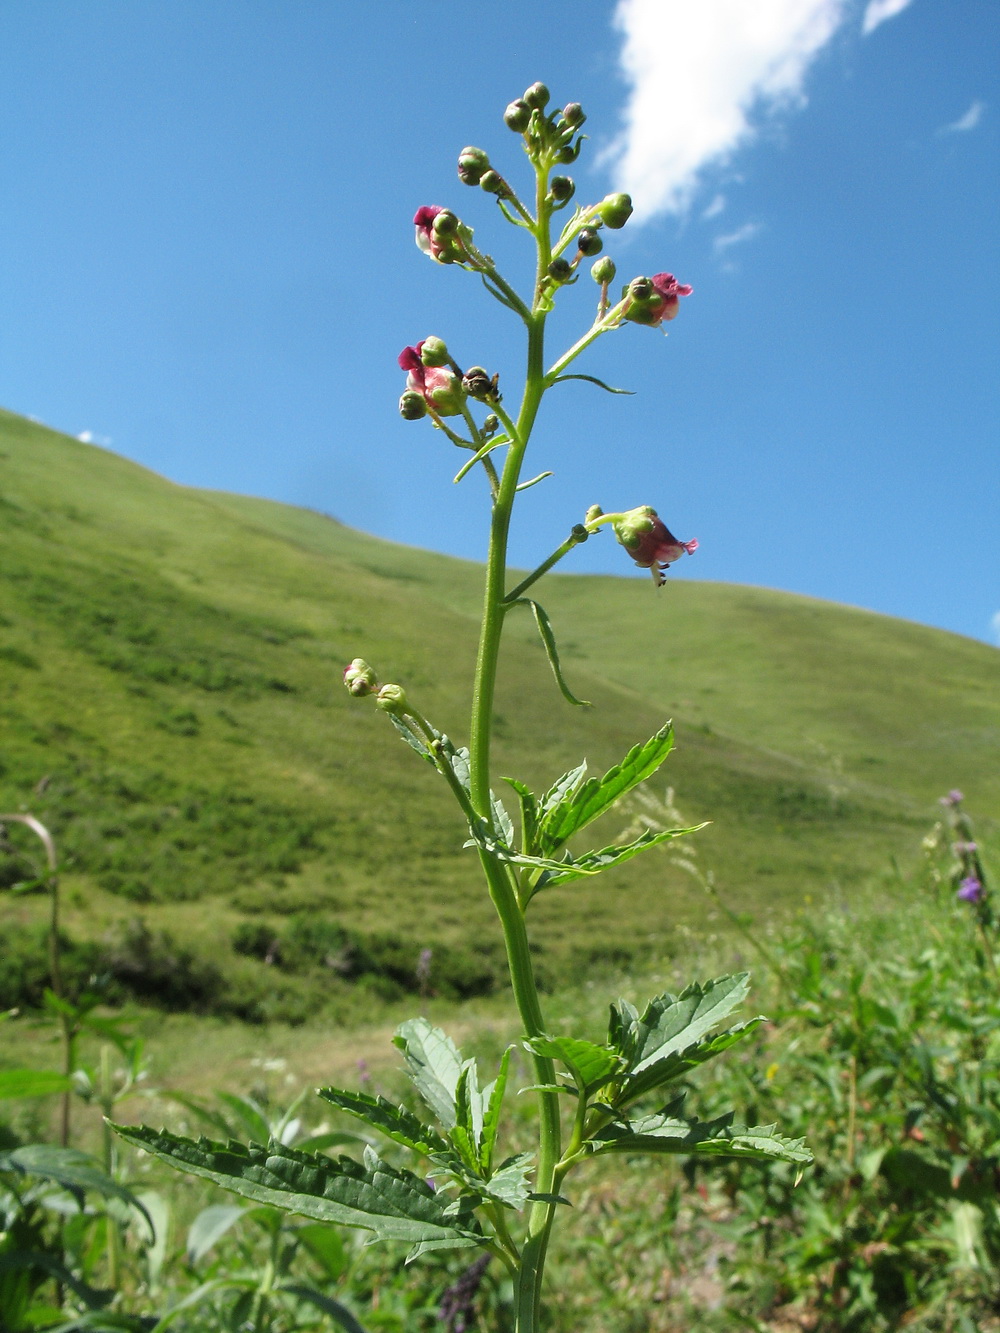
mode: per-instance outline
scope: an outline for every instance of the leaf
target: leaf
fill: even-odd
[[[491,790],[490,797],[494,823],[497,832],[509,846],[513,846],[515,837],[515,831],[513,823],[509,814],[498,797]]]
[[[529,1193],[527,1179],[534,1156],[530,1151],[507,1159],[488,1181],[477,1186],[486,1195],[509,1207],[520,1210],[528,1198]]]
[[[0,1070],[0,1099],[26,1098],[41,1097],[63,1092],[70,1089],[72,1080],[56,1071],[23,1069]]]
[[[307,1286],[293,1283],[280,1283],[277,1290],[288,1293],[308,1302],[331,1317],[338,1325],[349,1333],[366,1333],[365,1328],[347,1308],[339,1302]]]
[[[634,392],[611,386],[599,378],[585,374],[574,373],[572,374],[560,375],[551,381],[551,385],[571,380],[582,380],[593,384],[612,394],[626,395],[633,396]]]
[[[461,1056],[451,1039],[442,1031],[432,1026],[426,1019],[418,1018],[406,1022],[398,1028],[394,1037],[394,1044],[403,1051],[411,1079],[427,1104],[432,1109],[446,1129],[452,1129],[456,1122],[455,1101],[458,1081],[462,1071]]]
[[[530,848],[534,843],[535,833],[538,817],[538,803],[536,797],[524,783],[516,779],[506,777],[501,780],[509,784],[518,795],[522,833],[522,845],[524,849]]]
[[[556,850],[573,834],[581,830],[606,811],[631,789],[654,774],[674,746],[673,724],[668,722],[647,741],[630,749],[623,760],[600,778],[591,778],[547,809],[541,822],[539,851],[546,854]]]
[[[557,645],[550,621],[544,609],[534,600],[527,598],[520,598],[510,605],[526,605],[531,608],[550,666],[559,689],[568,702],[576,706],[591,707],[590,702],[576,698],[569,689],[562,674]]]
[[[148,1212],[132,1192],[106,1174],[94,1158],[79,1150],[42,1144],[24,1146],[0,1154],[0,1170],[12,1170],[50,1180],[68,1190],[81,1205],[86,1190],[94,1191],[106,1198],[117,1198],[140,1212],[152,1230],[153,1224]]]
[[[426,1253],[446,1249],[466,1248],[482,1243],[481,1239],[477,1239],[465,1237],[456,1237],[456,1239],[421,1242],[412,1247],[406,1256],[404,1263],[408,1265]]]
[[[680,1073],[691,1064],[701,1063],[745,1035],[762,1021],[759,1017],[712,1040],[697,1056],[694,1050],[703,1037],[745,999],[749,989],[749,973],[717,978],[703,985],[692,983],[677,998],[668,992],[650,1001],[641,1017],[633,1007],[622,1002],[613,1006],[609,1031],[609,1043],[620,1050],[626,1062],[629,1076],[620,1099],[632,1100]]]
[[[785,1161],[803,1164],[812,1162],[812,1155],[804,1146],[804,1139],[791,1140],[778,1134],[774,1125],[752,1128],[731,1126],[732,1113],[707,1122],[692,1121],[661,1115],[648,1116],[635,1121],[609,1125],[598,1133],[588,1146],[594,1155],[616,1152],[644,1152],[682,1154],[708,1154]]]
[[[582,1039],[539,1037],[525,1041],[524,1045],[531,1052],[539,1056],[558,1059],[565,1065],[586,1096],[606,1084],[622,1067],[622,1056],[606,1047]]]
[[[404,720],[399,718],[396,714],[390,712],[389,717],[391,722],[401,737],[412,749],[433,766],[437,767],[434,758],[424,741]]]
[[[706,826],[703,824],[686,828],[644,832],[630,844],[613,845],[575,857],[567,856],[563,862],[548,862],[549,868],[536,885],[535,890],[575,880],[583,876],[598,874],[603,870],[625,862],[644,851],[681,836],[695,832]]]
[[[532,487],[541,481],[553,475],[553,471],[544,471],[530,479],[520,483],[515,488],[516,492],[520,492]]]
[[[486,1104],[483,1119],[482,1133],[479,1146],[480,1163],[482,1170],[488,1174],[491,1170],[493,1155],[498,1135],[501,1110],[507,1084],[511,1054],[513,1046],[506,1049],[501,1059],[499,1071],[496,1080],[485,1088],[483,1094]]]
[[[215,1205],[204,1208],[196,1217],[188,1230],[186,1249],[187,1261],[193,1264],[198,1262],[247,1211],[243,1207],[235,1205]]]
[[[146,1127],[112,1126],[124,1140],[182,1171],[197,1175],[245,1198],[318,1220],[372,1231],[378,1239],[415,1242],[479,1236],[474,1219],[465,1216],[447,1197],[435,1194],[425,1182],[409,1172],[392,1168],[366,1147],[364,1164],[345,1157],[336,1159],[300,1152],[273,1140],[267,1145],[195,1141]]]
[[[714,1035],[705,1038],[678,1052],[674,1052],[644,1068],[642,1073],[628,1078],[615,1104],[621,1106],[638,1098],[677,1079],[690,1070],[722,1053],[753,1032],[766,1020],[760,1015]]]
[[[360,1092],[354,1093],[332,1088],[318,1089],[318,1095],[328,1102],[376,1129],[391,1139],[427,1157],[452,1156],[448,1142],[432,1128],[425,1126],[411,1113],[403,1107],[394,1106],[381,1096],[373,1096]]]
[[[236,1126],[242,1126],[243,1131],[253,1140],[260,1143],[267,1142],[271,1135],[271,1128],[267,1119],[258,1105],[252,1099],[227,1092],[217,1092],[217,1098],[234,1114]],[[231,1133],[232,1129],[227,1129],[227,1133]]]
[[[575,768],[562,775],[544,794],[540,803],[540,809],[544,817],[559,804],[570,797],[579,787],[583,781],[587,771],[587,761],[585,760]]]
[[[478,1076],[475,1060],[467,1060],[463,1065],[456,1089],[455,1103],[456,1113],[456,1124],[451,1136],[471,1171],[479,1173],[479,1150],[483,1129],[484,1099],[478,1085]]]

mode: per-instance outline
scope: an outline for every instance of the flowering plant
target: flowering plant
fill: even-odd
[[[628,195],[617,193],[573,209],[556,235],[552,224],[574,197],[575,182],[554,170],[577,160],[585,115],[577,103],[550,111],[548,89],[536,83],[504,113],[505,124],[521,139],[533,172],[533,200],[526,204],[480,148],[464,148],[457,163],[460,180],[493,196],[503,219],[529,236],[537,254],[531,294],[520,294],[475,243],[473,230],[450,209],[422,206],[414,217],[417,247],[435,262],[478,274],[487,290],[526,329],[526,371],[517,411],[507,411],[499,375],[477,365],[463,370],[441,338],[429,337],[404,349],[398,360],[407,377],[399,411],[406,420],[424,419],[468,456],[455,481],[481,468],[490,501],[490,538],[468,747],[460,746],[434,727],[400,683],[386,682],[360,657],[345,668],[344,683],[354,697],[372,697],[402,738],[451,789],[500,921],[523,1044],[532,1061],[538,1117],[537,1150],[502,1158],[499,1151],[511,1049],[487,1087],[447,1035],[420,1017],[403,1024],[395,1037],[416,1090],[434,1122],[367,1092],[323,1088],[321,1097],[415,1155],[417,1171],[399,1169],[367,1148],[362,1162],[300,1151],[273,1140],[269,1145],[199,1142],[144,1128],[119,1129],[136,1146],[251,1199],[409,1243],[413,1259],[432,1249],[465,1247],[482,1251],[470,1272],[479,1275],[491,1258],[506,1266],[513,1281],[516,1333],[531,1333],[539,1327],[543,1272],[550,1235],[570,1173],[592,1157],[608,1154],[728,1155],[802,1163],[811,1159],[801,1140],[788,1140],[769,1127],[736,1127],[731,1112],[703,1122],[684,1113],[686,1074],[758,1028],[761,1017],[715,1030],[747,993],[747,974],[723,977],[652,998],[641,1012],[622,999],[612,1005],[608,1037],[553,1035],[546,1023],[529,949],[528,910],[536,895],[597,874],[694,829],[649,829],[622,843],[579,851],[575,837],[663,764],[674,743],[669,722],[602,776],[587,777],[584,762],[537,795],[518,779],[504,778],[518,805],[519,829],[493,786],[491,742],[499,650],[507,617],[523,606],[533,614],[558,688],[571,704],[581,706],[564,679],[551,622],[528,591],[576,546],[609,525],[632,559],[662,585],[667,567],[698,544],[676,539],[650,505],[607,513],[595,504],[548,557],[511,588],[507,568],[508,532],[517,495],[549,474],[522,480],[523,462],[543,395],[568,378],[609,386],[570,367],[594,342],[630,322],[655,328],[674,318],[691,288],[665,273],[635,278],[612,300],[615,265],[602,251],[605,233],[624,227],[632,210]],[[600,294],[590,328],[551,362],[545,350],[546,316],[588,259]]]

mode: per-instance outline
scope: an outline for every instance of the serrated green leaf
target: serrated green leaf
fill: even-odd
[[[485,1088],[483,1092],[485,1103],[482,1132],[479,1148],[480,1166],[486,1174],[490,1172],[499,1129],[501,1110],[508,1079],[510,1059],[513,1046],[506,1049],[501,1059],[500,1066],[496,1080]]]
[[[616,1106],[622,1106],[677,1079],[692,1069],[722,1053],[753,1032],[766,1020],[763,1016],[757,1016],[714,1035],[708,1036],[679,1051],[674,1051],[644,1066],[641,1072],[634,1074],[627,1079],[615,1101]]]
[[[538,803],[536,797],[524,783],[512,778],[506,777],[502,780],[508,783],[518,795],[522,834],[522,850],[527,851],[533,848],[538,817]]]
[[[514,845],[515,831],[513,823],[509,814],[501,801],[491,790],[490,797],[494,823],[497,832],[509,847]]]
[[[597,377],[585,374],[575,373],[573,374],[560,375],[551,381],[552,385],[570,380],[582,380],[593,384],[612,394],[633,396],[634,392],[611,386]]]
[[[391,712],[388,717],[399,735],[412,749],[429,763],[436,767],[434,757],[424,741],[405,721]]]
[[[558,687],[564,698],[574,706],[591,707],[589,701],[578,699],[569,689],[562,672],[555,636],[548,615],[539,604],[530,598],[520,598],[509,605],[526,605],[531,609],[552,671]]]
[[[612,1006],[608,1043],[622,1052],[628,1075],[615,1103],[623,1105],[680,1075],[688,1068],[704,1062],[752,1032],[764,1019],[757,1017],[703,1042],[707,1033],[745,999],[749,989],[749,974],[745,972],[719,978],[704,984],[692,983],[678,997],[668,993],[652,998],[641,1015],[623,1000]]]
[[[540,802],[540,810],[543,816],[547,816],[561,803],[570,798],[584,780],[587,770],[587,761],[583,760],[580,765],[564,774],[545,792]]]
[[[432,1026],[426,1019],[418,1018],[403,1023],[396,1031],[394,1042],[403,1052],[411,1079],[426,1103],[432,1109],[446,1129],[451,1130],[456,1124],[455,1102],[458,1083],[462,1070],[461,1056],[451,1039],[442,1031]]]
[[[324,1221],[371,1231],[378,1239],[416,1242],[478,1236],[476,1222],[410,1172],[388,1166],[368,1147],[363,1164],[346,1157],[336,1159],[304,1153],[272,1140],[269,1145],[212,1142],[205,1139],[195,1141],[145,1127],[114,1126],[116,1132],[128,1142],[176,1168],[201,1177],[254,1202]]]
[[[331,1104],[366,1123],[391,1139],[425,1156],[446,1158],[452,1155],[448,1142],[432,1128],[422,1124],[419,1119],[403,1107],[395,1106],[379,1095],[373,1096],[360,1092],[353,1092],[332,1088],[318,1089],[318,1095]]]
[[[482,1136],[484,1107],[483,1096],[478,1087],[478,1075],[474,1059],[463,1064],[456,1088],[455,1101],[456,1124],[451,1136],[468,1168],[478,1176],[479,1170],[479,1147]]]
[[[785,1161],[803,1164],[812,1161],[812,1155],[804,1146],[805,1139],[792,1140],[777,1134],[775,1125],[751,1128],[731,1125],[732,1114],[706,1122],[655,1115],[622,1124],[612,1124],[600,1131],[591,1142],[594,1156],[614,1152],[638,1153],[643,1152],[679,1154],[709,1154]]]
[[[507,1159],[488,1181],[477,1186],[485,1195],[519,1211],[527,1200],[529,1191],[527,1180],[534,1154],[527,1152]]]
[[[446,1249],[467,1248],[483,1243],[480,1239],[465,1237],[457,1237],[453,1239],[425,1242],[421,1242],[412,1247],[406,1256],[405,1263],[408,1265],[426,1253]]]
[[[683,828],[645,832],[629,844],[611,845],[602,849],[588,852],[577,857],[567,856],[563,862],[545,861],[547,867],[535,886],[535,891],[597,874],[606,869],[625,862],[645,851],[678,837],[699,831],[705,824]]]
[[[36,1176],[52,1181],[70,1192],[80,1203],[88,1190],[106,1197],[119,1199],[140,1212],[152,1231],[153,1223],[146,1209],[131,1191],[110,1177],[93,1157],[79,1150],[44,1144],[23,1146],[0,1154],[0,1169]]]
[[[0,1071],[0,1099],[29,1098],[48,1096],[69,1090],[72,1085],[68,1077],[56,1071],[24,1069],[9,1069]]]
[[[591,778],[550,807],[546,807],[539,829],[539,852],[548,855],[602,814],[631,789],[654,774],[672,749],[674,740],[672,723],[668,722],[647,741],[631,748],[620,764],[613,767],[600,778]]]
[[[186,1254],[189,1263],[196,1263],[219,1241],[244,1214],[248,1210],[236,1205],[214,1205],[204,1208],[196,1217],[189,1228],[186,1246]]]
[[[525,1041],[524,1046],[538,1056],[561,1060],[587,1096],[606,1084],[622,1066],[622,1056],[606,1047],[582,1039],[539,1037]]]

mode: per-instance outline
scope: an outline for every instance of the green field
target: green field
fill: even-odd
[[[153,975],[147,998],[176,1008],[215,1009],[252,1017],[304,1018],[321,992],[347,1012],[355,1000],[398,998],[422,948],[434,948],[442,994],[487,993],[501,977],[499,932],[448,794],[373,708],[347,697],[341,666],[362,654],[458,742],[463,741],[478,621],[479,566],[369,537],[320,514],[256,499],[179,487],[118,456],[0,411],[0,810],[30,809],[51,825],[61,842],[67,931],[118,959],[120,976]],[[894,882],[893,862],[912,862],[941,792],[958,785],[987,835],[1000,802],[1000,656],[986,644],[868,612],[763,589],[677,580],[657,594],[646,579],[553,575],[538,593],[554,622],[571,688],[596,706],[573,710],[559,699],[530,621],[512,619],[497,707],[498,769],[542,786],[584,757],[599,770],[673,716],[678,742],[653,791],[670,784],[686,821],[713,820],[697,838],[698,857],[736,909],[770,921],[803,902],[852,902]],[[658,853],[537,902],[540,972],[554,985],[571,974],[677,951],[676,925],[703,913],[696,883]],[[4,898],[5,926],[23,943],[22,980],[30,990],[30,931],[45,911],[40,897]],[[278,967],[260,961],[269,939],[279,942]],[[608,816],[611,835],[630,819]]]

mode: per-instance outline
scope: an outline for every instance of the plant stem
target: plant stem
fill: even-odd
[[[505,613],[507,552],[511,515],[526,446],[545,390],[544,349],[545,312],[537,308],[551,254],[548,208],[545,201],[548,167],[540,164],[537,170],[538,221],[535,230],[538,255],[534,307],[526,321],[528,332],[527,366],[524,393],[492,511],[481,630],[474,685],[470,737],[470,791],[473,807],[485,819],[491,818],[490,766],[492,723],[498,659]],[[518,901],[516,881],[507,867],[481,848],[480,855],[490,894],[502,925],[514,997],[526,1037],[544,1036],[545,1026],[533,972],[524,916]],[[555,1206],[537,1201],[532,1207],[515,1290],[516,1333],[536,1333],[543,1262]],[[561,1131],[558,1093],[539,1092],[539,1148],[535,1192],[551,1195],[560,1154]],[[537,1083],[550,1086],[556,1077],[552,1060],[536,1056],[532,1058]]]

